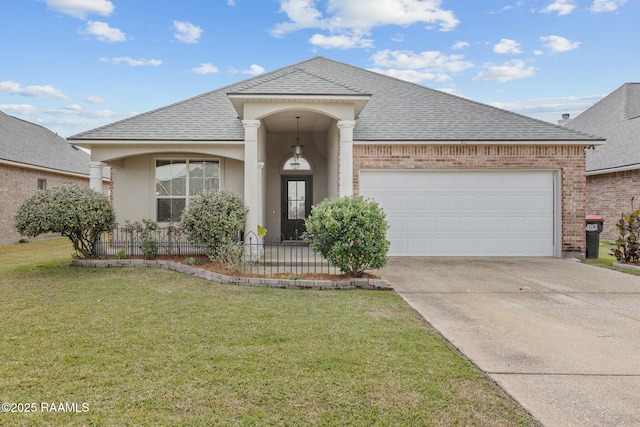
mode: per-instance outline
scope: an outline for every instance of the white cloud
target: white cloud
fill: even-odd
[[[409,51],[398,51],[384,50],[376,53],[371,57],[376,66],[405,69],[420,70],[437,73],[449,73],[460,72],[473,67],[472,63],[463,60],[464,55],[444,55],[438,51],[426,51],[417,53]]]
[[[571,0],[555,0],[545,8],[540,11],[543,13],[552,13],[557,12],[557,15],[560,16],[566,15],[572,13],[576,7],[575,1]]]
[[[11,81],[0,82],[0,92],[25,96],[36,97],[50,97],[58,99],[66,99],[69,98],[59,90],[50,85],[41,86],[37,85],[23,87],[18,83]]]
[[[356,34],[367,34],[372,28],[390,25],[408,26],[413,24],[422,23],[438,25],[441,31],[449,31],[454,29],[459,23],[453,12],[441,8],[442,0],[369,0],[364,7],[362,0],[328,0],[324,14],[317,8],[315,0],[280,0],[280,11],[288,15],[289,21],[278,23],[271,30],[272,36],[279,36],[302,29],[318,28],[331,31],[332,33],[349,32]]]
[[[191,72],[202,75],[218,73],[219,69],[210,63],[203,63],[198,67],[192,68]]]
[[[232,69],[229,71],[233,74],[245,74],[254,76],[257,75],[264,73],[265,69],[261,66],[254,64],[252,64],[249,69],[243,70]]]
[[[58,11],[78,18],[83,19],[90,14],[97,14],[103,16],[108,16],[113,12],[114,6],[112,2],[108,0],[46,0],[46,4],[51,8]]]
[[[452,80],[449,75],[442,73],[435,73],[427,71],[404,69],[393,69],[371,68],[368,70],[410,82],[417,83],[427,80],[441,82]]]
[[[227,5],[231,6],[235,6],[236,3],[235,0],[227,0]]]
[[[76,116],[92,118],[97,118],[112,117],[120,114],[110,110],[85,110],[78,104],[73,103],[61,109],[52,109],[46,110],[46,113],[52,115],[59,115]]]
[[[471,45],[467,42],[463,41],[458,41],[453,44],[452,49],[457,50],[463,49],[464,48],[469,46]]]
[[[535,98],[503,103],[499,102],[489,103],[493,106],[515,112],[539,118],[550,122],[556,124],[563,113],[570,113],[573,118],[600,100],[606,95],[597,94],[596,95],[567,96],[543,98]]]
[[[28,104],[0,104],[0,111],[11,112],[20,114],[25,115],[32,115],[38,113],[37,109],[33,106]]]
[[[198,43],[199,39],[204,31],[203,29],[188,22],[174,21],[173,23],[174,33],[174,37],[178,40],[185,43],[190,44]]]
[[[340,48],[338,49],[361,48],[373,47],[373,40],[364,38],[362,35],[345,35],[325,36],[321,34],[314,34],[309,40],[311,44],[325,49]]]
[[[99,41],[114,42],[122,42],[126,40],[126,34],[119,29],[110,27],[108,23],[97,21],[88,21],[86,29],[85,34],[96,37]]]
[[[578,48],[581,42],[573,42],[563,37],[555,35],[551,35],[549,36],[544,36],[540,37],[540,41],[542,41],[547,48],[554,52],[566,52]]]
[[[527,67],[524,61],[520,60],[512,60],[499,65],[493,64],[485,64],[483,70],[478,75],[473,78],[473,81],[486,82],[505,82],[510,80],[531,77],[535,74],[536,69],[533,67]]]
[[[253,76],[258,75],[264,73],[265,69],[261,66],[254,64],[252,64],[248,70],[245,70],[241,72],[244,74],[248,74]]]
[[[508,53],[514,54],[521,53],[520,44],[514,40],[508,39],[502,39],[499,43],[495,45],[493,49],[495,53],[502,54],[510,54]]]
[[[107,100],[104,98],[97,96],[87,96],[85,99],[86,102],[93,104],[100,104],[107,103]]]
[[[590,8],[591,11],[595,13],[606,12],[610,12],[615,11],[629,1],[627,0],[594,0]]]
[[[162,60],[150,59],[133,59],[129,57],[115,57],[111,58],[101,57],[100,60],[102,62],[111,63],[117,65],[121,63],[124,63],[131,66],[158,66],[162,64]]]

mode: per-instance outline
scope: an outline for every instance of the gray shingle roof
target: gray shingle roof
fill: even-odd
[[[640,168],[640,83],[626,83],[572,120],[567,123],[565,127],[606,138],[606,143],[587,152],[586,160],[587,164],[586,170],[589,172],[636,165]]]
[[[377,73],[320,57],[309,60],[165,107],[75,135],[68,139],[159,140],[244,140],[244,128],[226,94],[310,94],[371,95],[371,99],[358,118],[354,133],[354,141],[378,140],[403,141],[574,141],[591,140],[595,138],[551,124]]]
[[[58,171],[89,175],[89,167],[90,155],[67,142],[64,138],[43,127],[6,114],[0,111],[0,159],[35,166],[42,167]]]

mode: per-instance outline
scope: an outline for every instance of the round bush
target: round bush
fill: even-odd
[[[15,217],[16,228],[20,234],[29,237],[35,237],[41,234],[50,233],[60,233],[71,240],[77,254],[83,257],[90,257],[95,255],[95,246],[102,232],[111,232],[116,227],[115,213],[107,197],[86,187],[81,187],[76,184],[64,184],[59,186],[41,190],[26,200],[19,209]]]
[[[334,200],[326,200],[312,208],[311,215],[305,220],[306,230],[303,237],[313,249],[319,252],[329,261],[344,273],[350,273],[355,277],[361,277],[365,270],[381,268],[386,265],[389,246],[386,236],[388,226],[384,212],[374,200],[366,200],[360,196],[344,197]]]
[[[186,237],[190,242],[205,245],[211,254],[215,254],[220,245],[232,242],[245,225],[247,210],[239,196],[227,190],[214,190],[202,193],[191,200],[181,217],[181,225]]]

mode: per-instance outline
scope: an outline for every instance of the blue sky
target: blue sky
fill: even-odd
[[[181,0],[4,0],[0,20],[0,111],[43,125],[65,137],[190,97],[317,56],[321,56],[397,77],[536,118],[556,123],[563,112],[575,116],[626,82],[640,82],[640,0]]]

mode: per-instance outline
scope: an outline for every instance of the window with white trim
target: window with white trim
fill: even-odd
[[[179,221],[181,215],[191,198],[209,190],[217,190],[220,186],[220,166],[218,160],[182,159],[169,160],[157,159],[155,170],[156,203],[157,209],[157,222],[172,221]]]

